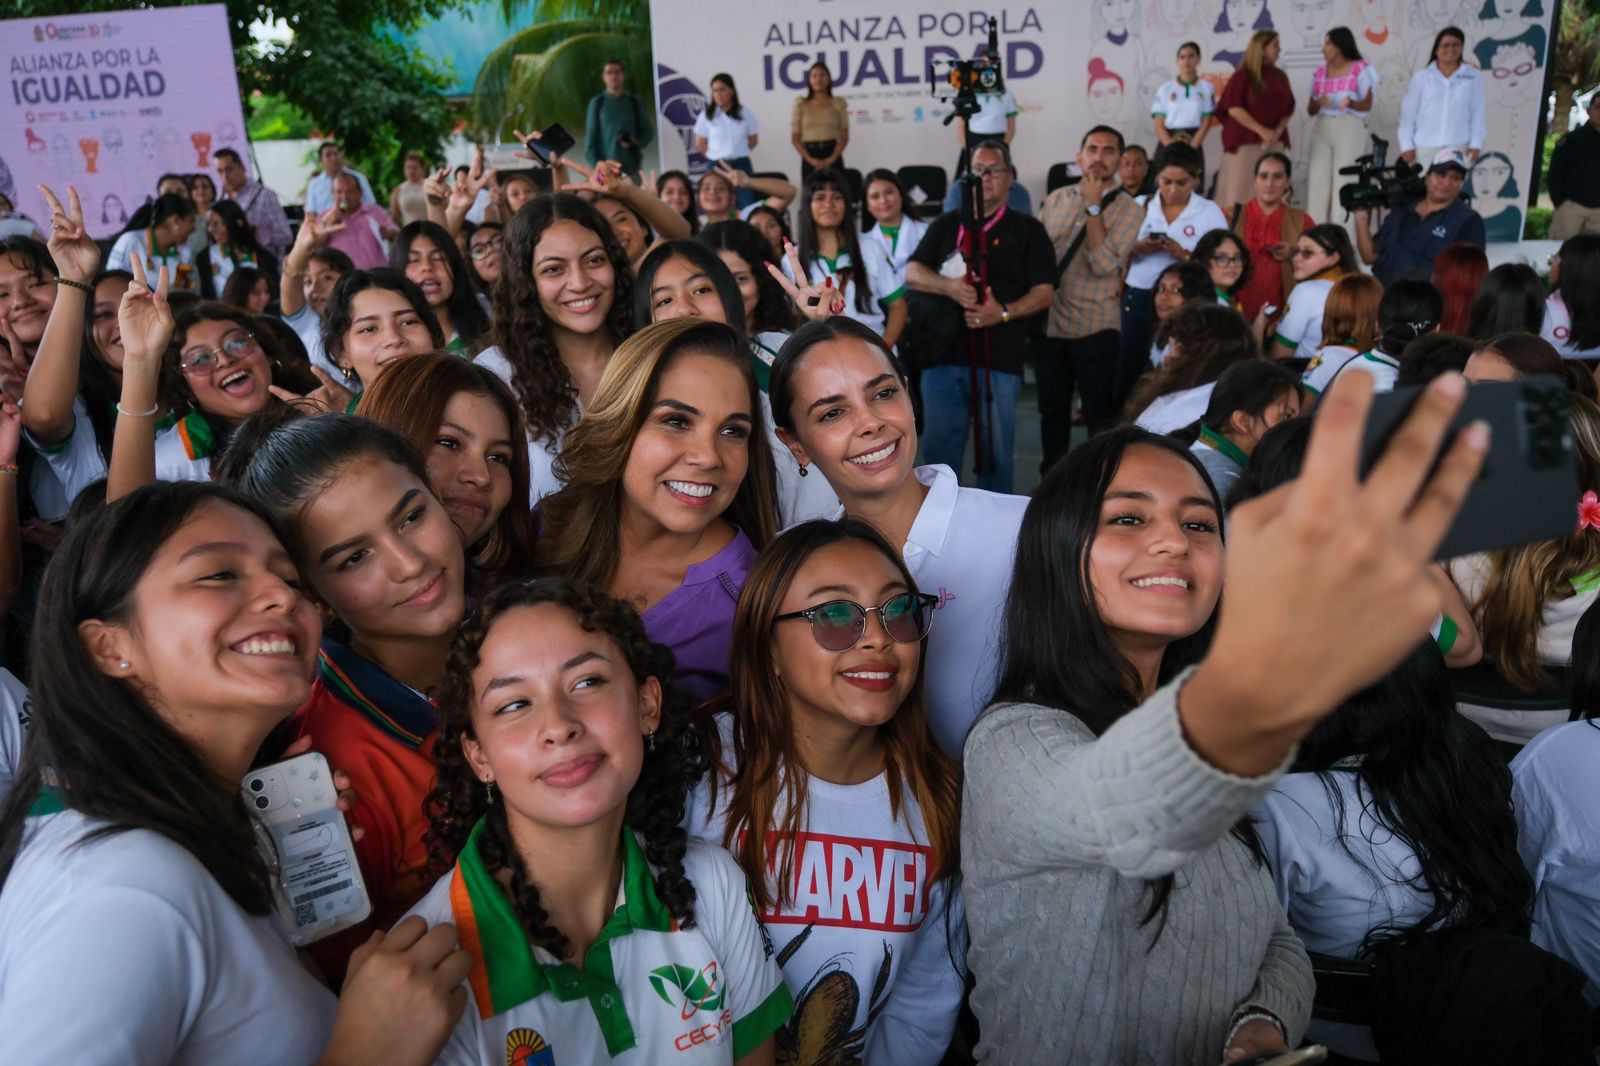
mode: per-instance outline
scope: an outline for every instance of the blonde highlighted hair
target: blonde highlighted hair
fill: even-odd
[[[715,357],[737,368],[747,388],[751,419],[746,473],[723,517],[760,549],[770,541],[778,524],[775,474],[748,340],[736,330],[720,322],[688,317],[654,323],[636,332],[613,353],[587,410],[563,438],[562,451],[554,461],[554,472],[565,488],[541,501],[539,511],[540,538],[535,552],[535,569],[540,575],[567,576],[605,590],[615,573],[620,552],[620,524],[624,497],[623,478],[637,435],[658,396],[661,377],[678,358],[689,354]]]
[[[1264,29],[1253,33],[1248,43],[1241,65],[1246,72],[1253,92],[1259,93],[1263,91],[1266,66],[1265,54],[1267,47],[1280,38],[1276,30]]]
[[[1538,688],[1544,677],[1538,657],[1538,642],[1547,605],[1575,595],[1574,581],[1600,570],[1600,531],[1581,529],[1568,535],[1489,553],[1490,571],[1479,598],[1472,606],[1486,654],[1506,679],[1526,691]],[[1575,515],[1579,493],[1590,489],[1600,491],[1600,406],[1573,394],[1569,397],[1580,486],[1572,499]]]

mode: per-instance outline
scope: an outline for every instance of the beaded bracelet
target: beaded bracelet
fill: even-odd
[[[135,418],[151,417],[155,415],[159,412],[160,407],[159,403],[152,406],[149,410],[140,412],[130,411],[126,409],[118,402],[115,406],[116,411],[122,415]]]
[[[56,280],[58,284],[75,288],[92,295],[94,288],[92,285],[63,277],[58,276]]]
[[[8,463],[4,464],[0,464],[0,475],[4,475],[9,476],[15,479],[19,476],[19,469],[17,465],[13,463]]]

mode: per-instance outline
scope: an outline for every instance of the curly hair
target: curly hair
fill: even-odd
[[[494,328],[491,339],[512,367],[512,384],[522,406],[530,439],[543,440],[550,449],[576,412],[577,394],[553,337],[532,272],[533,256],[544,233],[556,222],[573,221],[599,236],[614,274],[611,304],[604,326],[613,344],[619,344],[633,329],[632,298],[633,277],[628,258],[610,227],[594,206],[576,195],[559,193],[526,203],[506,228],[503,241],[501,278],[493,290]]]
[[[676,665],[671,650],[650,640],[637,614],[624,602],[566,579],[550,578],[502,586],[489,594],[456,634],[440,693],[439,733],[433,748],[437,777],[426,805],[431,827],[425,835],[431,863],[441,873],[453,863],[477,822],[484,821],[478,849],[489,872],[510,872],[506,894],[532,944],[566,959],[572,946],[549,919],[528,868],[510,840],[504,803],[492,804],[463,752],[462,739],[472,737],[472,674],[479,662],[479,652],[496,622],[510,611],[551,603],[570,611],[587,632],[605,634],[622,654],[637,685],[655,677],[663,690],[660,722],[645,753],[640,776],[628,795],[623,824],[641,836],[658,895],[680,927],[693,927],[696,891],[683,870],[688,837],[683,827],[688,792],[708,769],[699,734],[690,718],[688,697],[672,685]]]
[[[1126,421],[1134,421],[1158,398],[1216,381],[1227,367],[1244,360],[1261,358],[1261,354],[1249,324],[1239,312],[1212,302],[1197,301],[1183,305],[1167,319],[1157,334],[1157,344],[1172,343],[1174,356],[1143,378],[1130,399],[1125,412]]]

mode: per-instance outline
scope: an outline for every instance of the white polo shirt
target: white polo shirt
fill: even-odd
[[[999,641],[1004,606],[1009,590],[1017,540],[1028,498],[960,486],[955,473],[945,465],[917,466],[913,475],[929,489],[901,553],[921,592],[939,596],[941,604],[934,614],[925,660],[925,689],[929,722],[936,739],[947,754],[959,761],[967,732],[992,697],[998,669]],[[845,517],[843,507],[830,517]]]
[[[903,281],[897,285],[893,266],[886,256],[863,252],[860,273],[865,275],[870,292],[867,311],[862,311],[856,304],[857,292],[856,270],[848,252],[841,251],[832,261],[819,255],[815,256],[808,269],[809,283],[818,285],[828,278],[837,278],[840,272],[850,269],[852,276],[839,288],[845,300],[844,315],[862,323],[881,335],[886,325],[887,306],[904,297]],[[792,270],[787,257],[782,261],[781,270],[793,281]]]
[[[342,368],[338,367],[328,356],[324,347],[321,334],[322,318],[307,304],[303,304],[300,310],[291,315],[283,316],[283,321],[289,325],[304,344],[312,364],[321,368],[351,392],[359,394],[363,384],[357,379],[347,379]]]
[[[694,927],[682,930],[655,893],[652,869],[632,832],[623,833],[624,867],[615,911],[586,954],[582,970],[531,945],[511,905],[478,854],[479,823],[455,864],[412,911],[430,923],[454,922],[463,949],[473,956],[468,1005],[436,1062],[469,1066],[487,1063],[731,1064],[763,1044],[792,1015],[794,1004],[751,906],[744,874],[726,850],[690,840],[683,867],[696,892]]]
[[[1595,833],[1595,812],[1600,810],[1600,777],[1594,770],[1600,763],[1600,731],[1592,722],[1583,721],[1557,725],[1531,740],[1511,763],[1513,809],[1517,824],[1519,853],[1533,880],[1534,892],[1531,938],[1535,944],[1579,966],[1591,983],[1600,984],[1600,834]]]
[[[1145,216],[1135,240],[1142,240],[1154,233],[1163,233],[1190,252],[1206,232],[1228,229],[1227,221],[1220,208],[1214,202],[1194,193],[1182,213],[1169,223],[1165,217],[1159,195],[1152,195],[1146,205]],[[1126,285],[1131,288],[1148,290],[1153,289],[1162,271],[1177,260],[1162,250],[1131,259],[1127,271]]]
[[[555,474],[553,466],[565,430],[564,426],[556,435],[552,448],[548,439],[529,436],[527,447],[528,453],[530,481],[529,489],[530,505],[536,505],[541,498],[559,491],[563,486]],[[513,370],[509,361],[497,346],[490,346],[474,357],[474,361],[490,370],[504,382],[514,395],[518,395],[513,379]],[[582,411],[581,400],[578,409],[574,414],[574,422]]]
[[[749,137],[759,134],[759,123],[748,104],[740,104],[740,118],[734,119],[718,107],[714,116],[709,118],[704,110],[695,119],[693,130],[695,135],[707,139],[706,157],[713,161],[746,157],[750,155]]]
[[[52,447],[42,446],[24,429],[24,439],[44,461],[33,465],[29,486],[39,516],[48,521],[63,520],[73,500],[89,485],[108,476],[107,462],[98,445],[98,439],[82,395],[75,395],[73,402],[74,428],[68,438]]]
[[[32,710],[30,693],[26,686],[7,669],[0,668],[0,801],[8,793],[16,772],[31,723]]]
[[[1213,114],[1215,106],[1214,90],[1210,82],[1198,77],[1195,83],[1188,84],[1175,79],[1167,81],[1157,90],[1152,106],[1151,116],[1162,118],[1168,130],[1197,129],[1205,118]]]
[[[1571,341],[1571,315],[1560,294],[1556,292],[1547,297],[1540,336],[1552,344],[1566,358],[1590,360],[1600,360],[1600,347],[1579,350]]]
[[[208,481],[215,445],[209,425],[198,411],[192,411],[181,420],[157,434],[154,443],[156,481]]]
[[[1006,130],[1007,120],[1020,112],[1010,88],[1006,88],[1001,93],[978,93],[979,110],[967,119],[967,128],[970,133],[982,136],[1003,136]]]
[[[1198,420],[1204,415],[1215,387],[1215,382],[1210,382],[1195,387],[1158,397],[1137,417],[1135,425],[1152,433],[1166,434],[1190,425]]]
[[[1319,349],[1309,362],[1301,380],[1302,387],[1318,395],[1325,391],[1339,371],[1343,369],[1346,364],[1359,357],[1362,353],[1351,347],[1344,345],[1329,345]]]
[[[113,1062],[130,1066],[276,1066],[311,1063],[320,1057],[332,1029],[336,998],[304,968],[272,916],[254,916],[241,909],[189,851],[159,833],[137,828],[89,839],[104,824],[45,799],[27,821],[23,846],[0,895],[0,1060],[9,1063]]]
[[[1397,380],[1399,365],[1398,361],[1380,350],[1375,349],[1349,361],[1334,375],[1334,379],[1353,370],[1358,370],[1366,373],[1374,379],[1374,393],[1385,393],[1393,390]]]
[[[1286,309],[1275,330],[1275,340],[1289,346],[1295,358],[1311,358],[1322,345],[1323,323],[1325,304],[1334,282],[1324,278],[1313,278],[1298,283],[1290,292]]]

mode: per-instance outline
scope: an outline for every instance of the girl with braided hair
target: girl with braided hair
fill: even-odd
[[[744,874],[725,850],[688,839],[682,827],[686,794],[707,767],[685,696],[670,683],[675,668],[670,650],[649,640],[638,616],[623,602],[563,578],[504,585],[489,595],[455,637],[441,693],[436,783],[429,799],[430,851],[439,865],[454,864],[412,912],[432,923],[457,922],[463,948],[473,957],[468,1006],[438,1061],[451,1064],[516,1062],[515,1053],[550,1049],[573,1061],[771,1064],[774,1033],[792,1012],[792,1000],[748,902]]]

